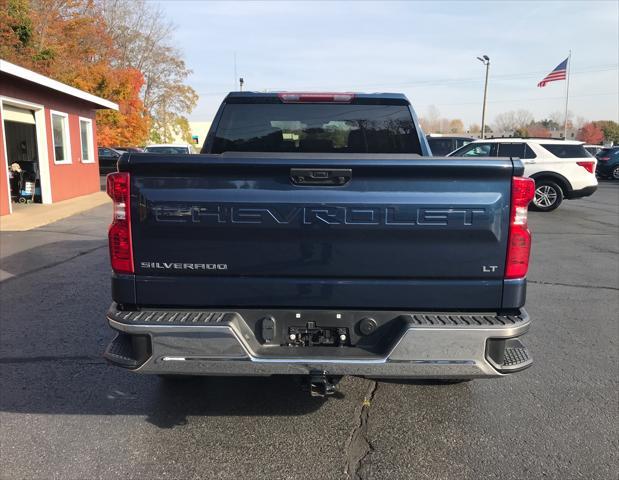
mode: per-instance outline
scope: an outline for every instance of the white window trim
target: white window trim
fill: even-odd
[[[52,143],[52,152],[54,164],[59,165],[72,164],[71,146],[70,135],[69,117],[68,113],[58,111],[50,110],[50,120]],[[59,161],[56,160],[55,151],[56,146],[55,144],[53,132],[53,116],[55,115],[63,117],[63,124],[65,128],[66,136],[66,147],[67,159]]]
[[[92,119],[79,116],[78,119],[79,130],[80,146],[80,159],[81,163],[88,164],[95,163],[94,146],[94,140],[93,123]],[[82,122],[85,122],[89,125],[87,133],[87,136],[89,140],[89,148],[88,150],[90,158],[89,160],[85,160],[82,156],[83,149],[82,140],[81,130],[82,126]]]

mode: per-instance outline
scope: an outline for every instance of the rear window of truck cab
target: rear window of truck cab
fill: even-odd
[[[222,153],[228,151],[257,152],[366,153],[421,154],[421,148],[410,110],[406,105],[314,103],[291,104],[278,103],[227,103],[224,107],[216,132],[211,153]]]

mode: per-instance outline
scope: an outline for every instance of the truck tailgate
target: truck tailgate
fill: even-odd
[[[118,168],[131,173],[131,219],[137,304],[245,307],[267,305],[277,307],[340,308],[500,308],[509,219],[509,199],[514,166],[510,159],[453,159],[425,158],[409,155],[343,154],[239,154],[162,156],[133,154],[122,159]],[[300,169],[308,175],[305,182],[296,181],[293,169]],[[342,185],[329,182],[333,175],[343,175]]]

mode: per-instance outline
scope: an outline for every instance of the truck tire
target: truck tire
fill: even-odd
[[[541,180],[536,180],[535,195],[531,205],[532,210],[543,212],[549,212],[555,210],[562,203],[564,196],[562,188],[558,184],[551,180],[545,179],[539,179]]]

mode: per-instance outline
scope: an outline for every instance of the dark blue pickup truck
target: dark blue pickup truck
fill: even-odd
[[[499,376],[526,368],[532,361],[521,339],[531,323],[524,306],[531,237],[527,225],[527,206],[533,196],[533,181],[522,177],[524,167],[517,158],[433,158],[409,101],[401,94],[301,93],[229,93],[218,112],[200,155],[123,154],[116,173],[108,175],[108,191],[114,202],[114,216],[109,234],[112,269],[112,304],[106,318],[117,334],[104,353],[109,362],[138,372],[163,375],[303,375],[316,395],[331,393],[336,380],[344,374],[380,378],[423,378],[450,381]]]

